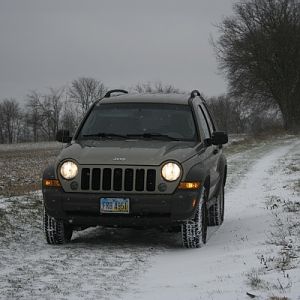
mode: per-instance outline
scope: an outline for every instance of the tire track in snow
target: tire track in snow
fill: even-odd
[[[123,299],[144,299],[148,300],[163,299],[248,299],[246,293],[249,289],[245,281],[245,273],[258,264],[256,253],[262,248],[266,238],[266,234],[271,222],[271,214],[264,208],[267,195],[264,184],[270,181],[269,170],[274,167],[279,159],[285,156],[292,148],[300,145],[299,140],[282,146],[279,145],[257,161],[242,178],[237,186],[230,184],[231,190],[227,189],[225,219],[224,223],[215,234],[211,237],[206,246],[200,249],[188,250],[178,250],[169,251],[155,257],[152,262],[153,266],[137,284],[139,288],[129,294]]]

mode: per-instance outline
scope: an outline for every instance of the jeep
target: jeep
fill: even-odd
[[[146,228],[157,227],[168,230],[181,231],[183,245],[188,248],[197,248],[206,243],[207,226],[221,225],[224,218],[224,187],[226,182],[227,166],[226,158],[222,152],[222,145],[227,143],[228,137],[226,133],[218,131],[204,99],[197,89],[188,94],[130,94],[123,90],[111,90],[102,98],[94,102],[80,124],[72,138],[67,130],[60,130],[57,135],[57,140],[66,144],[54,163],[45,169],[43,176],[42,188],[44,203],[44,232],[48,244],[62,244],[70,241],[74,230],[84,229],[93,226]]]

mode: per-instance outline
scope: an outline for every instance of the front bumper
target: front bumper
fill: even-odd
[[[126,198],[130,199],[130,214],[104,214],[100,213],[100,198],[105,197],[123,197],[119,194],[83,193],[70,193],[64,192],[62,188],[44,188],[43,191],[44,202],[46,211],[50,216],[78,226],[93,226],[97,225],[108,226],[133,227],[144,226],[163,226],[180,224],[184,221],[193,217],[195,212],[195,208],[199,200],[202,189],[190,191],[178,190],[174,193],[170,195],[150,194],[126,194]]]

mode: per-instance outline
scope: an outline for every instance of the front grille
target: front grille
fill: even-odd
[[[129,192],[133,191],[142,192],[144,191],[153,192],[156,190],[156,169],[132,168],[106,168],[82,168],[81,173],[81,190],[86,191],[90,190],[95,191],[114,191],[118,192],[123,191]]]

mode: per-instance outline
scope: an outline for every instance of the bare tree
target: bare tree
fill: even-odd
[[[225,18],[219,26],[220,36],[218,40],[214,45],[221,68],[228,78],[231,90],[231,94],[245,98],[252,102],[258,102],[261,110],[266,105],[277,104],[282,114],[286,129],[300,130],[300,5],[299,0],[243,0],[234,5],[234,16]]]
[[[29,123],[32,127],[34,139],[36,142],[38,139],[39,131],[45,137],[49,140],[55,139],[56,134],[58,130],[61,114],[62,107],[63,105],[62,101],[64,92],[63,88],[56,89],[50,88],[48,93],[42,96],[39,92],[33,91],[27,95],[27,113],[30,118]]]
[[[81,109],[82,115],[86,112],[92,103],[98,99],[99,99],[104,96],[104,95],[107,90],[103,83],[93,78],[86,77],[82,77],[78,79],[73,81],[72,80],[71,86],[68,93],[71,100],[78,104],[79,105]]]
[[[158,93],[165,94],[176,93],[180,93],[180,90],[171,85],[167,84],[165,86],[162,82],[158,82],[154,83],[149,82],[147,83],[141,83],[137,84],[134,88],[134,92],[135,91],[139,93]]]
[[[4,118],[3,113],[2,104],[0,101],[0,144],[5,143],[5,137],[4,122]]]
[[[245,122],[244,122],[240,107],[241,107],[241,101],[231,99],[228,95],[220,95],[222,96],[208,98],[207,101],[210,110],[214,116],[217,123],[218,129],[223,130],[232,133],[240,133],[245,131]]]
[[[79,122],[79,117],[75,107],[69,101],[65,101],[63,105],[61,121],[61,125],[62,129],[68,130],[71,134],[73,134]]]
[[[47,123],[48,123],[51,130],[52,139],[55,139],[57,131],[58,131],[61,113],[62,108],[63,106],[62,101],[62,97],[64,92],[63,88],[59,89],[55,89],[51,88],[50,89],[49,93],[44,96],[44,103],[43,108],[48,120]]]
[[[0,109],[1,131],[1,139],[5,142],[10,143],[17,142],[18,134],[20,123],[22,116],[20,108],[18,103],[15,99],[11,98],[12,99],[4,99],[0,105]]]
[[[219,129],[224,130],[230,133],[250,133],[257,134],[263,131],[270,130],[274,131],[282,126],[282,121],[278,109],[273,109],[269,108],[267,112],[250,102],[246,102],[242,99],[238,98],[233,98],[228,95],[220,95],[222,96],[208,98],[207,103],[213,115],[214,115]]]
[[[39,137],[39,133],[42,122],[42,113],[40,107],[41,107],[40,103],[42,103],[42,96],[38,93],[35,91],[31,91],[27,96],[27,103],[26,108],[27,106],[27,121],[28,125],[32,127],[33,136],[33,140],[34,142],[38,142]]]

